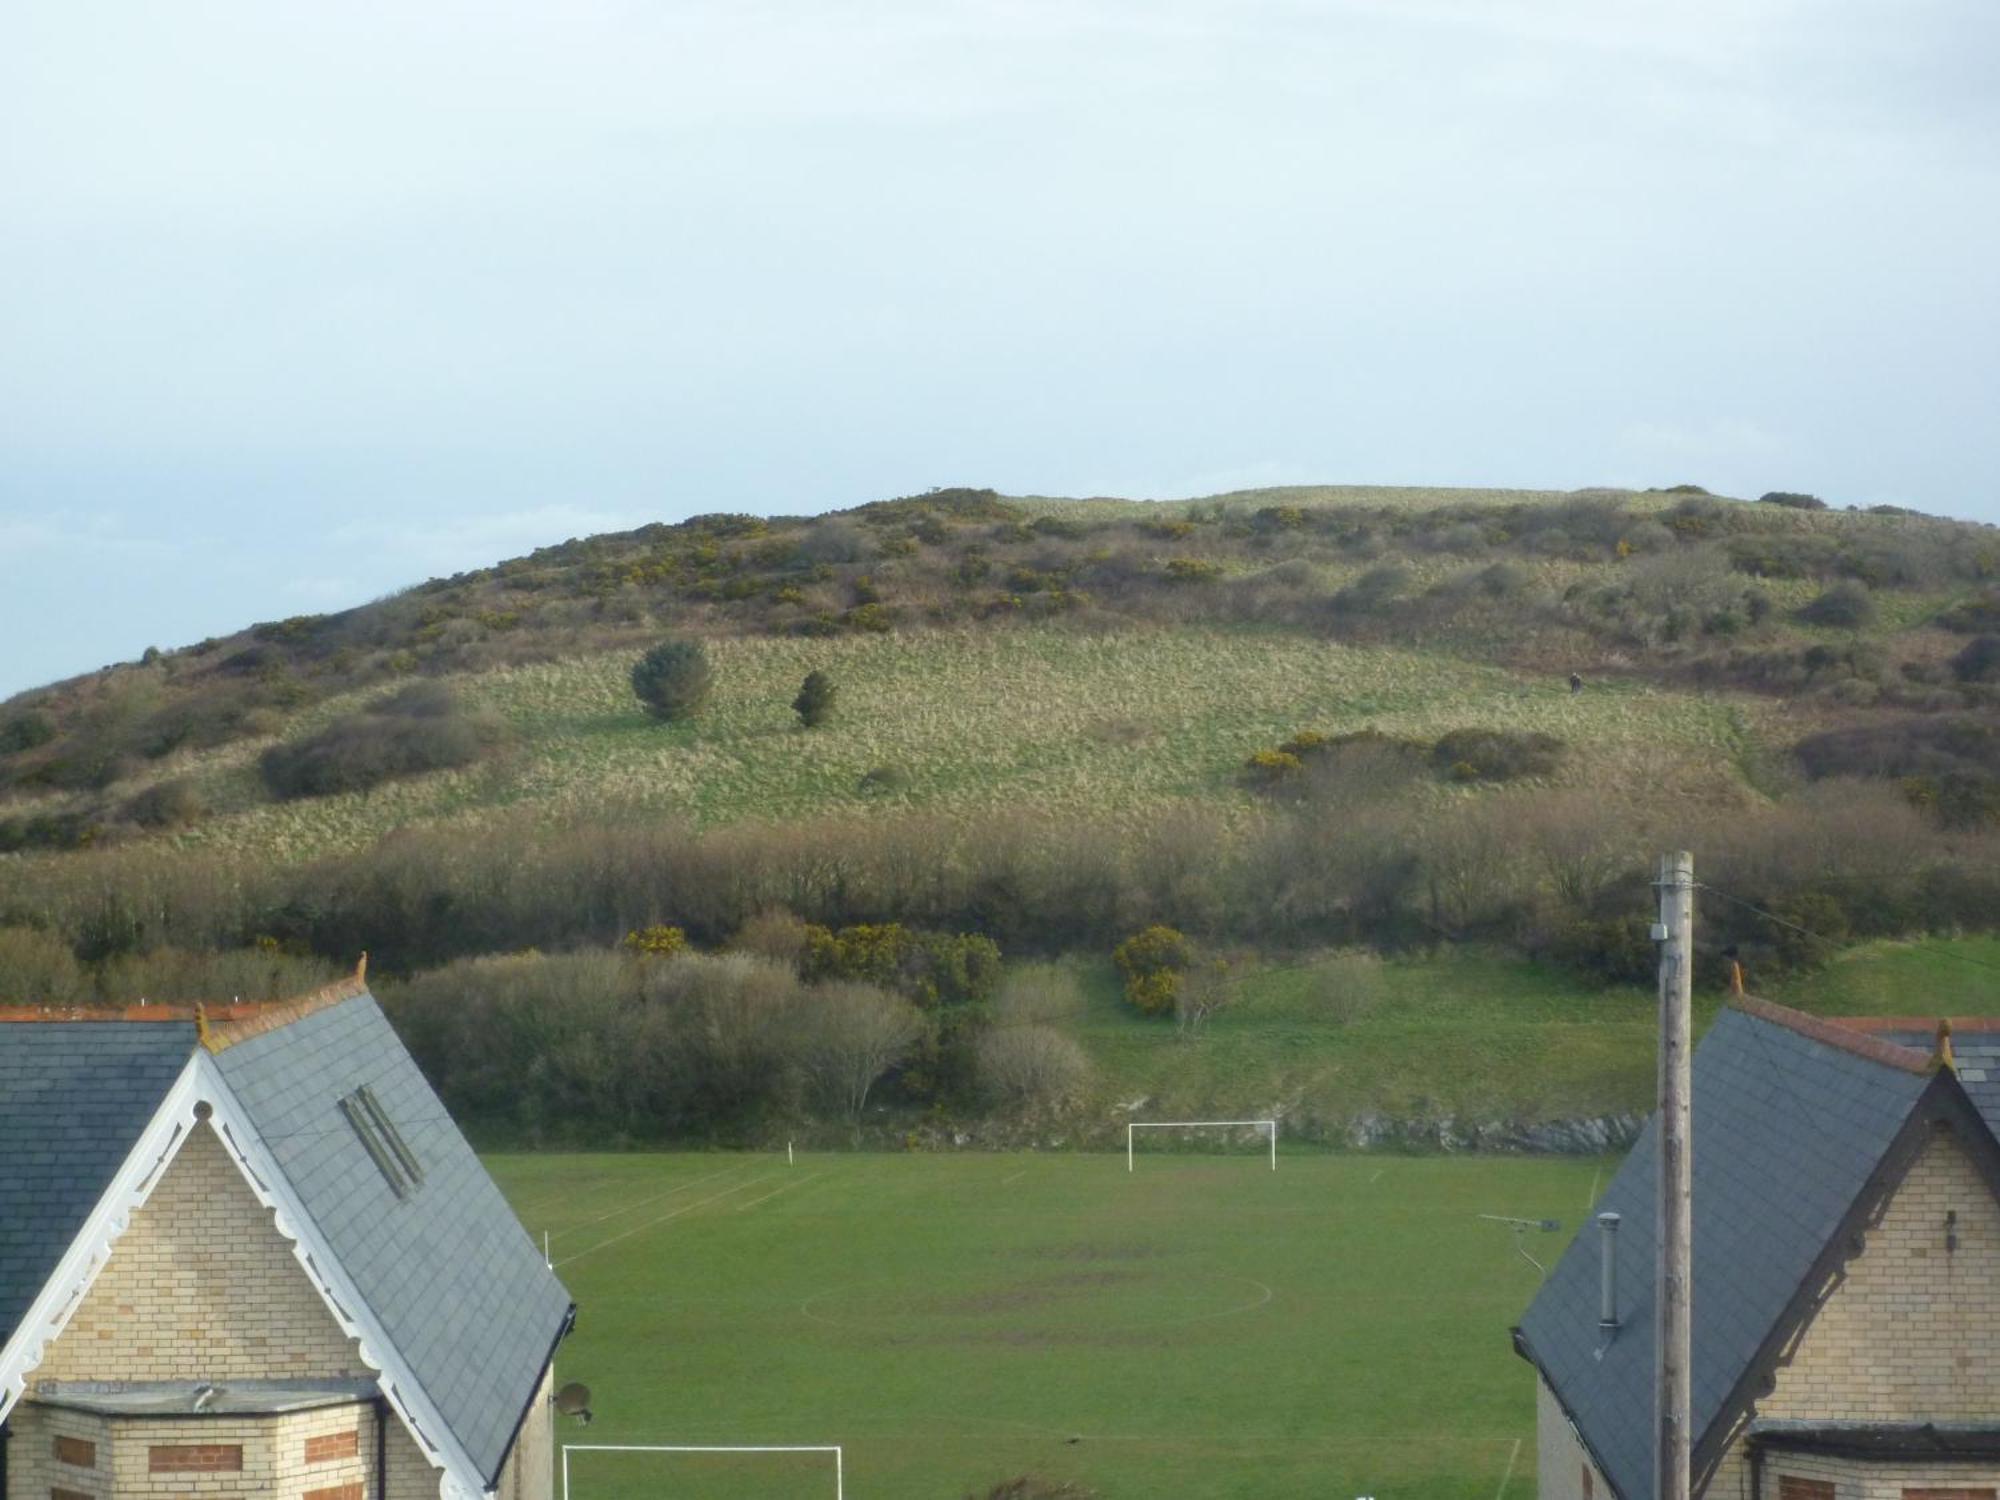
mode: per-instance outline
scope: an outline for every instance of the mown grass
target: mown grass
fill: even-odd
[[[586,1430],[563,1424],[560,1442],[844,1445],[849,1494],[880,1500],[951,1500],[1025,1471],[1090,1484],[1107,1500],[1254,1500],[1318,1494],[1526,1500],[1534,1493],[1533,1379],[1507,1335],[1540,1280],[1490,1213],[1579,1222],[1598,1179],[1601,1162],[1286,1156],[1273,1174],[1249,1145],[1212,1157],[1152,1158],[1130,1175],[1120,1155],[801,1156],[692,1155],[491,1157],[488,1163],[534,1235],[548,1229],[557,1270],[581,1305],[577,1331],[560,1353],[558,1379],[589,1384],[597,1420]],[[833,1489],[825,1461],[575,1454],[574,1500],[632,1500],[669,1493],[713,1500],[823,1500]],[[1532,1248],[1546,1264],[1563,1237],[1537,1236]]]
[[[361,845],[401,827],[527,803],[558,817],[610,806],[706,824],[900,807],[955,809],[1025,806],[1060,814],[1116,815],[1191,796],[1245,810],[1254,804],[1234,779],[1245,756],[1304,727],[1335,732],[1369,726],[1423,738],[1473,723],[1547,731],[1577,747],[1565,777],[1589,784],[1643,777],[1709,788],[1734,780],[1729,754],[1762,707],[1612,679],[1572,697],[1562,682],[1430,652],[1341,645],[1278,632],[1187,628],[1099,635],[1048,626],[815,640],[755,638],[711,641],[717,691],[699,720],[671,727],[647,719],[630,693],[625,653],[485,673],[457,683],[467,703],[499,712],[515,729],[514,748],[493,762],[348,795],[273,806],[260,798],[253,745],[233,747],[178,766],[220,812],[179,839],[291,859]],[[828,671],[840,688],[834,723],[812,733],[799,730],[788,705],[806,671]],[[300,734],[362,702],[361,694],[302,713],[291,733]],[[866,773],[886,766],[902,774],[903,786],[887,797],[861,789]]]

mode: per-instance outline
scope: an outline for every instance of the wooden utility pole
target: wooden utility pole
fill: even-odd
[[[1658,881],[1661,921],[1654,934],[1660,941],[1659,1151],[1656,1286],[1656,1500],[1690,1500],[1691,1218],[1691,999],[1694,884],[1691,853],[1683,851],[1661,857]]]

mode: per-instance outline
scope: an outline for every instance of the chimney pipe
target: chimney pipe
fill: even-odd
[[[1617,1277],[1617,1233],[1621,1220],[1619,1213],[1606,1211],[1597,1215],[1601,1245],[1600,1328],[1614,1329],[1619,1326],[1616,1285]]]

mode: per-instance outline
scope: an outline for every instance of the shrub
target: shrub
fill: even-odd
[[[676,925],[655,924],[627,932],[623,941],[625,948],[637,956],[652,959],[673,958],[689,950],[686,932]]]
[[[1977,637],[1950,660],[1954,677],[1961,682],[1989,682],[2000,681],[2000,635],[1986,634]]]
[[[816,728],[827,722],[831,717],[837,689],[831,678],[821,671],[813,669],[805,678],[792,706],[804,728]]]
[[[1759,503],[1807,511],[1824,511],[1829,508],[1826,502],[1811,494],[1773,491],[1762,494],[1759,498]]]
[[[1353,582],[1335,593],[1330,602],[1331,608],[1339,614],[1364,614],[1378,612],[1387,608],[1407,586],[1410,575],[1406,569],[1393,565],[1385,565],[1366,571]]]
[[[983,935],[922,932],[893,923],[860,924],[835,930],[815,925],[807,926],[801,971],[809,981],[858,980],[893,989],[927,1008],[978,1003],[990,998],[999,978],[1001,966],[999,947]]]
[[[1430,756],[1433,766],[1459,780],[1501,781],[1553,774],[1567,748],[1562,740],[1545,733],[1484,728],[1465,728],[1450,731],[1434,744]]]
[[[797,971],[803,963],[809,943],[810,926],[784,908],[772,908],[755,914],[742,924],[730,941],[731,950],[775,961]]]
[[[1124,977],[1125,999],[1143,1014],[1151,1016],[1173,1014],[1182,976],[1193,961],[1193,945],[1185,935],[1171,927],[1157,923],[1125,940],[1113,951],[1113,960]]]
[[[1284,750],[1263,749],[1253,753],[1244,763],[1244,780],[1254,789],[1269,791],[1280,789],[1295,784],[1304,769],[1300,755]]]
[[[0,1005],[21,1004],[62,1006],[76,1004],[88,998],[88,980],[67,944],[47,933],[27,927],[0,927]]]
[[[1212,581],[1222,576],[1224,570],[1221,564],[1206,559],[1192,558],[1172,558],[1166,564],[1165,575],[1171,583],[1195,583]]]
[[[53,740],[57,733],[56,724],[48,714],[39,710],[28,710],[0,724],[0,755],[8,755],[39,747]]]
[[[1942,628],[1961,634],[1977,634],[2000,630],[2000,590],[1990,590],[1985,593],[1963,601],[1940,613],[1935,622]]]
[[[461,713],[447,690],[435,684],[417,684],[375,702],[365,712],[340,718],[304,740],[266,750],[259,763],[261,775],[274,797],[292,799],[367,790],[386,781],[473,763],[504,737],[504,727],[495,717]]]
[[[856,790],[863,795],[897,795],[907,790],[912,782],[909,774],[899,766],[884,765],[871,768],[857,780]]]
[[[185,827],[199,820],[207,811],[206,804],[190,781],[183,779],[172,779],[152,786],[128,801],[124,808],[124,816],[143,827],[154,829],[173,829]]]
[[[650,714],[664,722],[677,722],[693,716],[702,708],[712,688],[712,673],[704,647],[696,640],[669,640],[654,647],[636,663],[631,674],[633,691]]]
[[[1018,1108],[1059,1108],[1074,1102],[1085,1092],[1092,1069],[1084,1050],[1070,1037],[1045,1025],[1022,1024],[991,1029],[980,1034],[974,1044],[974,1068],[979,1092],[993,1102]]]
[[[1871,623],[1876,615],[1875,604],[1867,588],[1856,582],[1844,580],[1831,586],[1798,611],[1798,618],[1806,623],[1837,628],[1858,629]]]

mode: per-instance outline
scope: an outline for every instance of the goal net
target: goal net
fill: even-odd
[[[1128,1172],[1135,1170],[1137,1133],[1145,1131],[1237,1131],[1252,1127],[1267,1135],[1270,1170],[1277,1170],[1277,1145],[1278,1123],[1275,1119],[1254,1120],[1220,1120],[1128,1122]]]
[[[755,1455],[822,1455],[829,1470],[833,1500],[844,1500],[844,1456],[840,1445],[774,1445],[770,1446],[565,1444],[561,1451],[561,1500],[571,1500],[572,1454],[715,1455],[755,1462]],[[743,1490],[744,1494],[769,1493],[768,1488]],[[578,1500],[588,1500],[588,1488],[580,1492]],[[660,1493],[659,1488],[648,1486],[652,1493]]]

